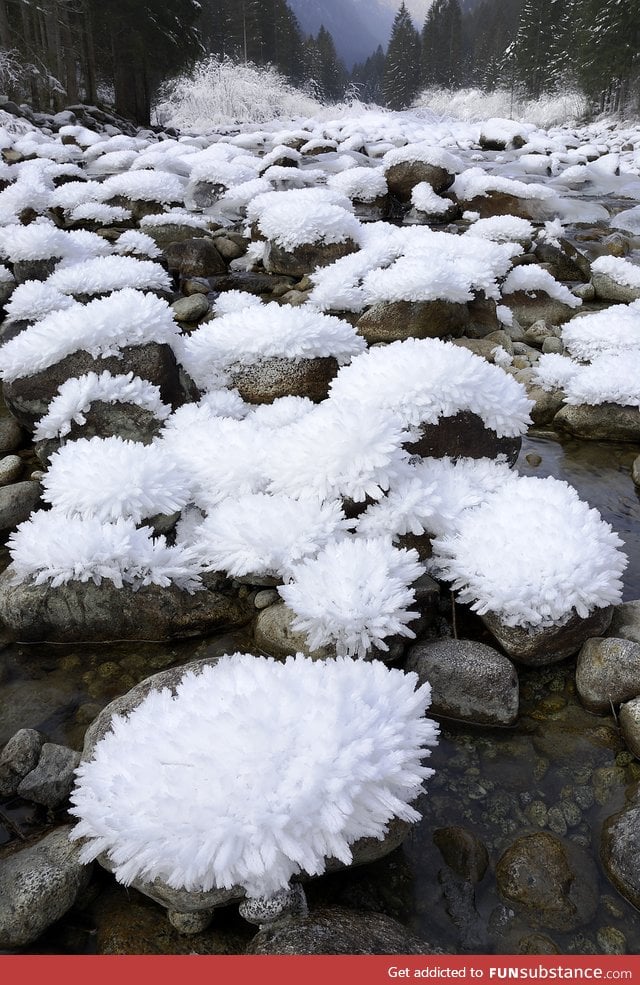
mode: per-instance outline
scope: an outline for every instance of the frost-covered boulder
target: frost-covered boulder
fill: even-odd
[[[565,322],[573,316],[582,303],[565,285],[561,284],[543,268],[536,264],[515,267],[509,274],[502,287],[503,302],[510,308],[515,318],[522,327],[526,328],[541,320],[551,325],[557,325]]]
[[[640,868],[637,861],[640,856],[640,804],[636,796],[623,810],[609,818],[603,826],[601,844],[601,859],[606,874],[618,891],[636,907],[640,907]]]
[[[620,600],[626,558],[618,549],[622,543],[596,511],[588,507],[566,483],[553,479],[520,478],[493,493],[478,508],[463,512],[452,533],[434,539],[433,567],[460,592],[460,601],[469,602],[507,653],[519,662],[535,665],[553,663],[577,651],[583,642],[596,632],[596,626],[608,626],[612,613],[611,606]]]
[[[483,218],[506,215],[527,219],[537,219],[546,218],[548,201],[554,197],[553,189],[538,183],[525,183],[521,181],[489,174],[479,167],[467,169],[456,177],[452,190],[466,210],[477,213]]]
[[[413,144],[389,151],[384,157],[382,164],[389,191],[403,202],[408,202],[416,185],[423,183],[428,184],[435,193],[446,191],[453,183],[456,174],[462,167],[460,160],[442,148],[425,143]]]
[[[429,688],[415,690],[416,676],[387,670],[379,663],[360,665],[348,659],[315,663],[300,656],[282,663],[237,653],[213,663],[204,661],[157,675],[108,707],[88,731],[71,812],[80,819],[72,837],[83,840],[82,857],[95,856],[120,879],[180,913],[206,910],[243,896],[258,897],[286,887],[292,874],[318,875],[335,862],[350,864],[382,855],[416,817],[411,803],[432,771],[419,764],[436,740],[435,725],[422,717]],[[192,804],[191,823],[176,837],[172,826],[183,814],[173,804]],[[127,761],[132,782],[123,790],[116,778]],[[263,742],[266,727],[277,741]],[[341,700],[348,694],[348,711],[341,712]],[[341,798],[339,816],[333,807],[336,794]],[[151,728],[151,744],[139,739]],[[193,762],[195,770],[179,765]]]
[[[622,258],[607,256],[600,256],[591,264],[592,282],[598,298],[607,301],[622,303],[627,303],[640,300],[640,268],[629,261]]]

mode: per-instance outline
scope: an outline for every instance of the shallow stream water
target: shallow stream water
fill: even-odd
[[[436,771],[423,802],[423,817],[401,849],[375,865],[319,880],[308,888],[312,906],[327,901],[384,911],[406,923],[415,933],[451,953],[555,948],[559,953],[640,952],[640,913],[623,900],[604,876],[598,860],[601,822],[623,806],[626,786],[640,780],[640,765],[624,750],[614,717],[594,717],[583,710],[576,697],[572,659],[554,667],[521,672],[521,715],[515,728],[483,730],[443,720],[441,741],[430,762]],[[52,740],[81,749],[84,730],[103,706],[146,676],[196,657],[252,648],[247,630],[230,635],[169,645],[128,643],[104,644],[27,645],[6,641],[0,653],[0,745],[20,727],[39,728]],[[585,854],[585,866],[596,871],[598,901],[593,918],[572,932],[556,932],[514,914],[496,892],[495,865],[505,848],[519,836],[542,830],[563,837]],[[625,576],[625,599],[640,597],[640,499],[629,474],[637,449],[632,446],[561,440],[544,432],[526,438],[517,468],[523,474],[567,479],[590,505],[597,507],[623,539],[630,563]],[[113,887],[105,877],[84,914],[70,913],[33,948],[47,953],[130,949],[144,953],[172,953],[176,937],[157,937],[166,920],[150,903]],[[475,889],[453,877],[433,840],[435,830],[457,824],[477,834],[489,853],[489,870]],[[0,805],[0,844],[37,832],[48,820],[39,810],[16,799]],[[232,915],[217,920],[216,950],[237,950],[252,932]],[[480,622],[463,610],[458,617],[459,634],[484,638]],[[113,923],[126,923],[129,937],[114,935]],[[151,944],[148,930],[134,930],[148,919],[154,926]]]

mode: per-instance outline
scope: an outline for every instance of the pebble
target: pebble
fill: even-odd
[[[80,764],[80,753],[61,745],[44,742],[37,765],[25,776],[18,787],[18,794],[25,799],[52,809],[60,805],[69,796],[75,781],[75,770]]]
[[[44,740],[44,736],[39,732],[33,729],[21,729],[9,739],[0,756],[0,797],[14,797],[23,778],[34,769],[38,761]]]
[[[0,418],[0,456],[4,456],[17,450],[21,445],[23,441],[23,433],[19,424],[11,417]]]
[[[180,322],[194,322],[205,316],[209,311],[209,303],[205,295],[201,293],[196,293],[183,297],[173,303],[172,308],[175,319]]]
[[[23,466],[22,459],[16,455],[8,455],[0,460],[0,486],[5,486],[17,482],[22,474]]]

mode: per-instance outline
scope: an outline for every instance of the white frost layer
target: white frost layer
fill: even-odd
[[[640,348],[630,348],[621,352],[606,351],[593,357],[592,362],[586,365],[573,361],[567,357],[557,356],[553,360],[550,353],[541,356],[536,370],[535,379],[545,390],[557,387],[564,389],[566,402],[572,405],[614,403],[619,405],[640,407]]]
[[[187,672],[175,691],[153,691],[126,717],[114,716],[111,729],[96,747],[93,759],[80,765],[70,813],[80,819],[71,836],[85,840],[81,858],[86,863],[106,851],[121,882],[161,879],[173,887],[196,891],[241,886],[250,897],[273,894],[298,873],[321,874],[330,856],[349,864],[352,860],[351,845],[361,837],[383,838],[394,816],[414,823],[420,817],[412,805],[432,771],[421,764],[437,741],[437,725],[423,717],[431,696],[428,684],[416,689],[416,675],[387,669],[379,662],[364,664],[350,660],[314,662],[298,655],[283,662],[236,653],[195,674]],[[183,804],[191,805],[186,824]]]
[[[368,203],[375,201],[375,199],[386,195],[388,190],[386,180],[380,168],[354,167],[332,175],[327,179],[327,186],[335,190],[353,200]]]
[[[409,340],[382,347],[375,347],[353,360],[350,366],[342,368],[331,385],[330,395],[332,402],[355,401],[363,407],[378,407],[397,415],[403,426],[416,426],[422,423],[434,424],[442,417],[454,416],[462,411],[469,411],[481,417],[486,426],[494,430],[499,437],[522,435],[530,424],[529,412],[532,406],[521,384],[497,366],[491,364],[461,347],[439,340]]]
[[[73,423],[83,425],[86,421],[85,415],[95,401],[113,404],[119,402],[133,404],[151,413],[160,421],[165,420],[171,412],[171,408],[162,401],[159,387],[137,377],[133,373],[114,375],[105,370],[99,375],[91,371],[81,377],[68,379],[60,387],[57,394],[49,404],[46,415],[38,421],[34,431],[35,441],[65,437],[71,429]]]
[[[49,467],[42,480],[43,500],[67,518],[77,516],[83,518],[96,517],[102,521],[113,521],[121,518],[130,518],[136,523],[158,514],[170,515],[181,510],[188,501],[188,479],[164,446],[146,445],[114,436],[105,438],[78,439],[63,446],[51,456]]]
[[[316,500],[295,500],[285,495],[254,494],[226,499],[213,509],[196,531],[193,543],[194,552],[206,570],[223,571],[234,578],[248,575],[286,577],[290,575],[294,566],[306,557],[313,556],[330,541],[337,538],[351,526],[337,501],[321,503]]]
[[[505,280],[502,289],[504,297],[519,291],[530,292],[544,292],[550,297],[572,308],[579,308],[583,302],[571,292],[565,285],[560,283],[546,270],[537,264],[531,264],[513,268]]]
[[[123,197],[132,201],[136,200],[166,204],[178,202],[182,204],[184,197],[184,183],[177,175],[162,171],[137,170],[114,175],[106,179],[102,185],[104,200],[119,197]]]
[[[576,317],[562,327],[562,339],[565,346],[573,357],[580,360],[590,360],[606,352],[619,352],[623,350],[640,348],[640,300],[627,305],[613,305],[604,310]]]
[[[510,241],[524,243],[530,242],[534,234],[534,228],[531,222],[525,219],[509,215],[503,215],[477,219],[463,235],[475,238],[487,239],[497,242],[506,242]]]
[[[495,175],[487,174],[481,167],[474,167],[466,170],[457,176],[452,189],[460,200],[467,201],[480,197],[485,197],[494,192],[508,195],[527,200],[546,200],[554,196],[553,190],[545,185],[534,183],[527,183],[517,180]]]
[[[60,292],[46,282],[38,281],[25,281],[14,290],[9,301],[5,305],[5,312],[8,321],[24,320],[29,321],[42,318],[54,311],[73,307],[76,303],[73,298]]]
[[[183,340],[181,351],[181,362],[200,389],[217,389],[223,372],[234,365],[250,365],[269,358],[278,357],[296,360],[333,356],[342,364],[366,348],[366,344],[350,324],[340,319],[301,307],[296,308],[274,305],[252,305],[237,311],[232,311],[204,325]]]
[[[363,656],[371,646],[387,651],[386,637],[396,635],[415,637],[408,625],[419,614],[409,608],[415,601],[415,593],[410,585],[426,571],[415,550],[395,549],[388,538],[360,539],[345,538],[328,544],[325,549],[297,566],[291,581],[277,590],[294,614],[293,628],[306,633],[311,650],[334,643],[339,654]]]
[[[431,185],[426,182],[420,182],[413,187],[411,193],[411,203],[415,209],[429,215],[440,215],[447,211],[451,206],[451,200],[443,198],[434,191]]]
[[[386,170],[395,165],[407,162],[417,162],[424,163],[436,168],[440,168],[453,175],[462,170],[463,166],[461,159],[440,146],[434,145],[427,142],[421,142],[411,144],[391,150],[385,154],[382,160],[382,166]]]
[[[567,483],[553,479],[521,478],[488,496],[487,501],[460,516],[455,533],[437,538],[433,543],[433,566],[438,575],[451,581],[460,598],[481,615],[494,612],[506,626],[534,629],[563,625],[575,610],[583,619],[596,609],[620,602],[622,593],[621,577],[628,560],[618,549],[623,543],[596,511],[580,500],[577,494]]]
[[[105,294],[112,291],[120,291],[127,288],[142,290],[171,290],[171,281],[169,275],[160,265],[149,260],[139,260],[132,257],[110,256],[100,256],[68,266],[59,266],[49,278],[47,282],[62,293],[84,295]]]
[[[118,356],[123,348],[155,342],[175,345],[179,331],[167,302],[153,295],[131,290],[122,290],[84,305],[75,304],[67,310],[55,311],[23,331],[0,348],[0,377],[7,382],[34,374],[53,365],[72,353],[82,349],[95,357]]]
[[[181,546],[172,547],[167,545],[164,537],[153,539],[149,527],[137,527],[132,519],[120,519],[113,523],[104,523],[96,517],[82,518],[78,517],[64,518],[55,510],[36,512],[9,537],[8,544],[13,563],[10,570],[14,584],[29,582],[37,585],[49,583],[53,589],[71,582],[92,582],[98,585],[106,578],[120,588],[127,584],[135,588],[151,584],[167,587],[172,584],[191,593],[201,588],[200,576],[190,550]]]
[[[640,267],[625,259],[611,256],[602,256],[594,260],[591,267],[593,273],[598,273],[603,274],[609,277],[615,282],[621,285],[640,289]]]

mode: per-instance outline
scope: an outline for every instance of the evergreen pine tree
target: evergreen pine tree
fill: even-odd
[[[346,69],[338,57],[332,35],[322,25],[316,38],[316,43],[319,59],[319,81],[322,98],[326,100],[337,100],[343,96],[347,77]]]
[[[388,48],[382,87],[383,103],[391,109],[398,110],[408,107],[420,88],[420,36],[413,23],[403,0],[400,8],[395,18]]]
[[[422,33],[421,72],[423,85],[455,86],[460,84],[464,76],[462,18],[458,0],[435,0],[427,15]]]
[[[586,92],[596,100],[600,109],[610,112],[620,111],[634,99],[640,100],[640,7],[637,0],[604,0],[597,3],[593,0],[585,0],[584,15],[584,25],[581,33],[579,75]]]

